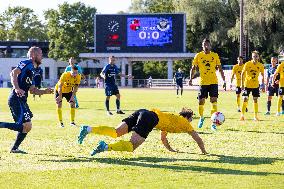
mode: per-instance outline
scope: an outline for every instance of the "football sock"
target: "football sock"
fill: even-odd
[[[279,96],[278,98],[277,107],[277,112],[281,112],[280,111],[282,104],[282,97]]]
[[[211,102],[211,115],[215,112],[217,112],[217,102],[213,102],[212,104]]]
[[[282,111],[284,111],[284,100],[282,100]],[[282,98],[282,97],[281,96],[281,98]]]
[[[62,108],[57,108],[57,111],[59,122],[62,123]]]
[[[108,112],[109,110],[109,100],[105,100],[105,105]]]
[[[204,109],[204,105],[199,105],[198,112],[201,118],[202,116],[203,118]]]
[[[120,100],[118,99],[116,99],[116,104],[117,110],[120,110]]]
[[[241,97],[239,96],[237,96],[237,107],[240,108],[240,101]]]
[[[117,136],[116,129],[112,127],[106,126],[100,126],[96,127],[91,127],[91,129],[90,133],[92,133],[100,135],[104,135],[109,136],[113,138],[116,138]]]
[[[110,144],[108,146],[108,151],[122,151],[133,152],[134,148],[133,150],[133,144],[129,141],[124,141],[122,140],[116,143]]]
[[[257,117],[258,109],[258,103],[256,102],[255,104],[255,101],[253,105],[254,109],[254,116]]]
[[[18,134],[15,142],[12,148],[12,150],[16,150],[20,145],[25,138],[27,134],[27,133],[18,132]]]
[[[75,116],[75,108],[71,108],[70,113],[70,121],[73,122],[74,122]]]
[[[21,132],[23,131],[23,124],[14,123],[0,122],[0,128],[5,128],[16,131]]]
[[[242,111],[242,114],[243,116],[246,111],[247,105],[248,105],[248,101],[244,101],[243,103],[241,113]]]
[[[270,112],[271,106],[271,101],[267,101],[267,111]]]
[[[183,89],[181,89],[181,96],[183,93]]]

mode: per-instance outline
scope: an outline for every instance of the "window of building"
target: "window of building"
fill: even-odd
[[[49,67],[45,67],[45,79],[50,79],[50,71]]]

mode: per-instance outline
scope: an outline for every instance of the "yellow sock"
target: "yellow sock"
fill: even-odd
[[[215,112],[217,112],[217,102],[213,102],[212,104],[211,102],[211,115]]]
[[[92,129],[91,128],[91,133],[92,133],[100,135],[104,135],[109,136],[115,138],[117,137],[116,129],[112,127],[106,126],[100,126],[96,127],[91,127]]]
[[[282,99],[283,97],[279,95],[277,105],[277,112],[280,113],[280,110],[282,106]]]
[[[70,121],[73,122],[74,122],[75,116],[75,108],[71,108],[70,113]]]
[[[240,108],[240,98],[241,100],[240,96],[237,96],[237,107]]]
[[[122,151],[133,152],[134,148],[133,150],[133,144],[129,141],[124,141],[122,140],[118,142],[113,144],[109,144],[108,147],[108,151]]]
[[[199,105],[198,114],[199,112],[200,117],[205,117],[203,116],[204,110],[204,105]]]
[[[254,116],[257,117],[258,109],[258,103],[255,103],[255,101],[253,107],[254,105]]]
[[[59,120],[62,124],[62,108],[57,108],[58,121]]]
[[[246,102],[244,101],[243,103],[241,113],[242,111],[242,114],[243,116],[246,111],[247,105],[248,105],[248,101]]]

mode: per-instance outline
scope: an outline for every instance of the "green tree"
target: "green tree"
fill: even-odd
[[[15,7],[8,7],[8,9],[3,12],[0,16],[0,40],[12,40],[27,41],[30,39],[36,40],[40,41],[47,40],[46,29],[45,25],[41,23],[37,16],[32,9],[19,6]]]
[[[58,5],[58,10],[51,9],[45,12],[45,17],[47,21],[48,35],[50,43],[49,50],[49,57],[56,59],[66,60],[71,56],[79,59],[79,53],[88,52],[87,45],[89,43],[93,43],[94,38],[93,35],[94,31],[93,22],[94,16],[96,12],[96,8],[87,6],[83,3],[78,2],[73,4],[69,4],[65,2],[64,4]]]

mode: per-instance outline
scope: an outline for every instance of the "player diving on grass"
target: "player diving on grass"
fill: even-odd
[[[76,126],[75,121],[74,123],[75,117],[75,97],[81,80],[81,76],[78,72],[78,67],[74,66],[73,66],[70,72],[64,72],[61,76],[58,82],[55,87],[55,99],[57,106],[57,113],[59,122],[61,127],[64,127],[64,125],[62,117],[62,98],[64,97],[70,105],[71,110],[70,111],[70,125],[72,126]]]
[[[167,133],[188,133],[195,140],[203,154],[207,154],[202,140],[197,133],[193,128],[191,124],[193,113],[191,109],[186,108],[182,108],[181,112],[177,115],[170,113],[164,113],[158,110],[154,109],[150,111],[145,109],[141,109],[136,111],[126,118],[119,124],[117,128],[106,126],[100,126],[94,127],[86,126],[82,126],[78,138],[78,142],[80,145],[88,134],[95,134],[109,136],[115,138],[120,137],[127,133],[132,132],[131,138],[129,141],[121,140],[115,143],[108,144],[104,141],[100,141],[97,147],[93,150],[91,154],[92,156],[105,151],[125,151],[132,152],[142,144],[146,139],[151,131],[155,128],[161,130],[161,140],[163,144],[169,151],[174,152],[178,152],[172,148],[167,138]]]

